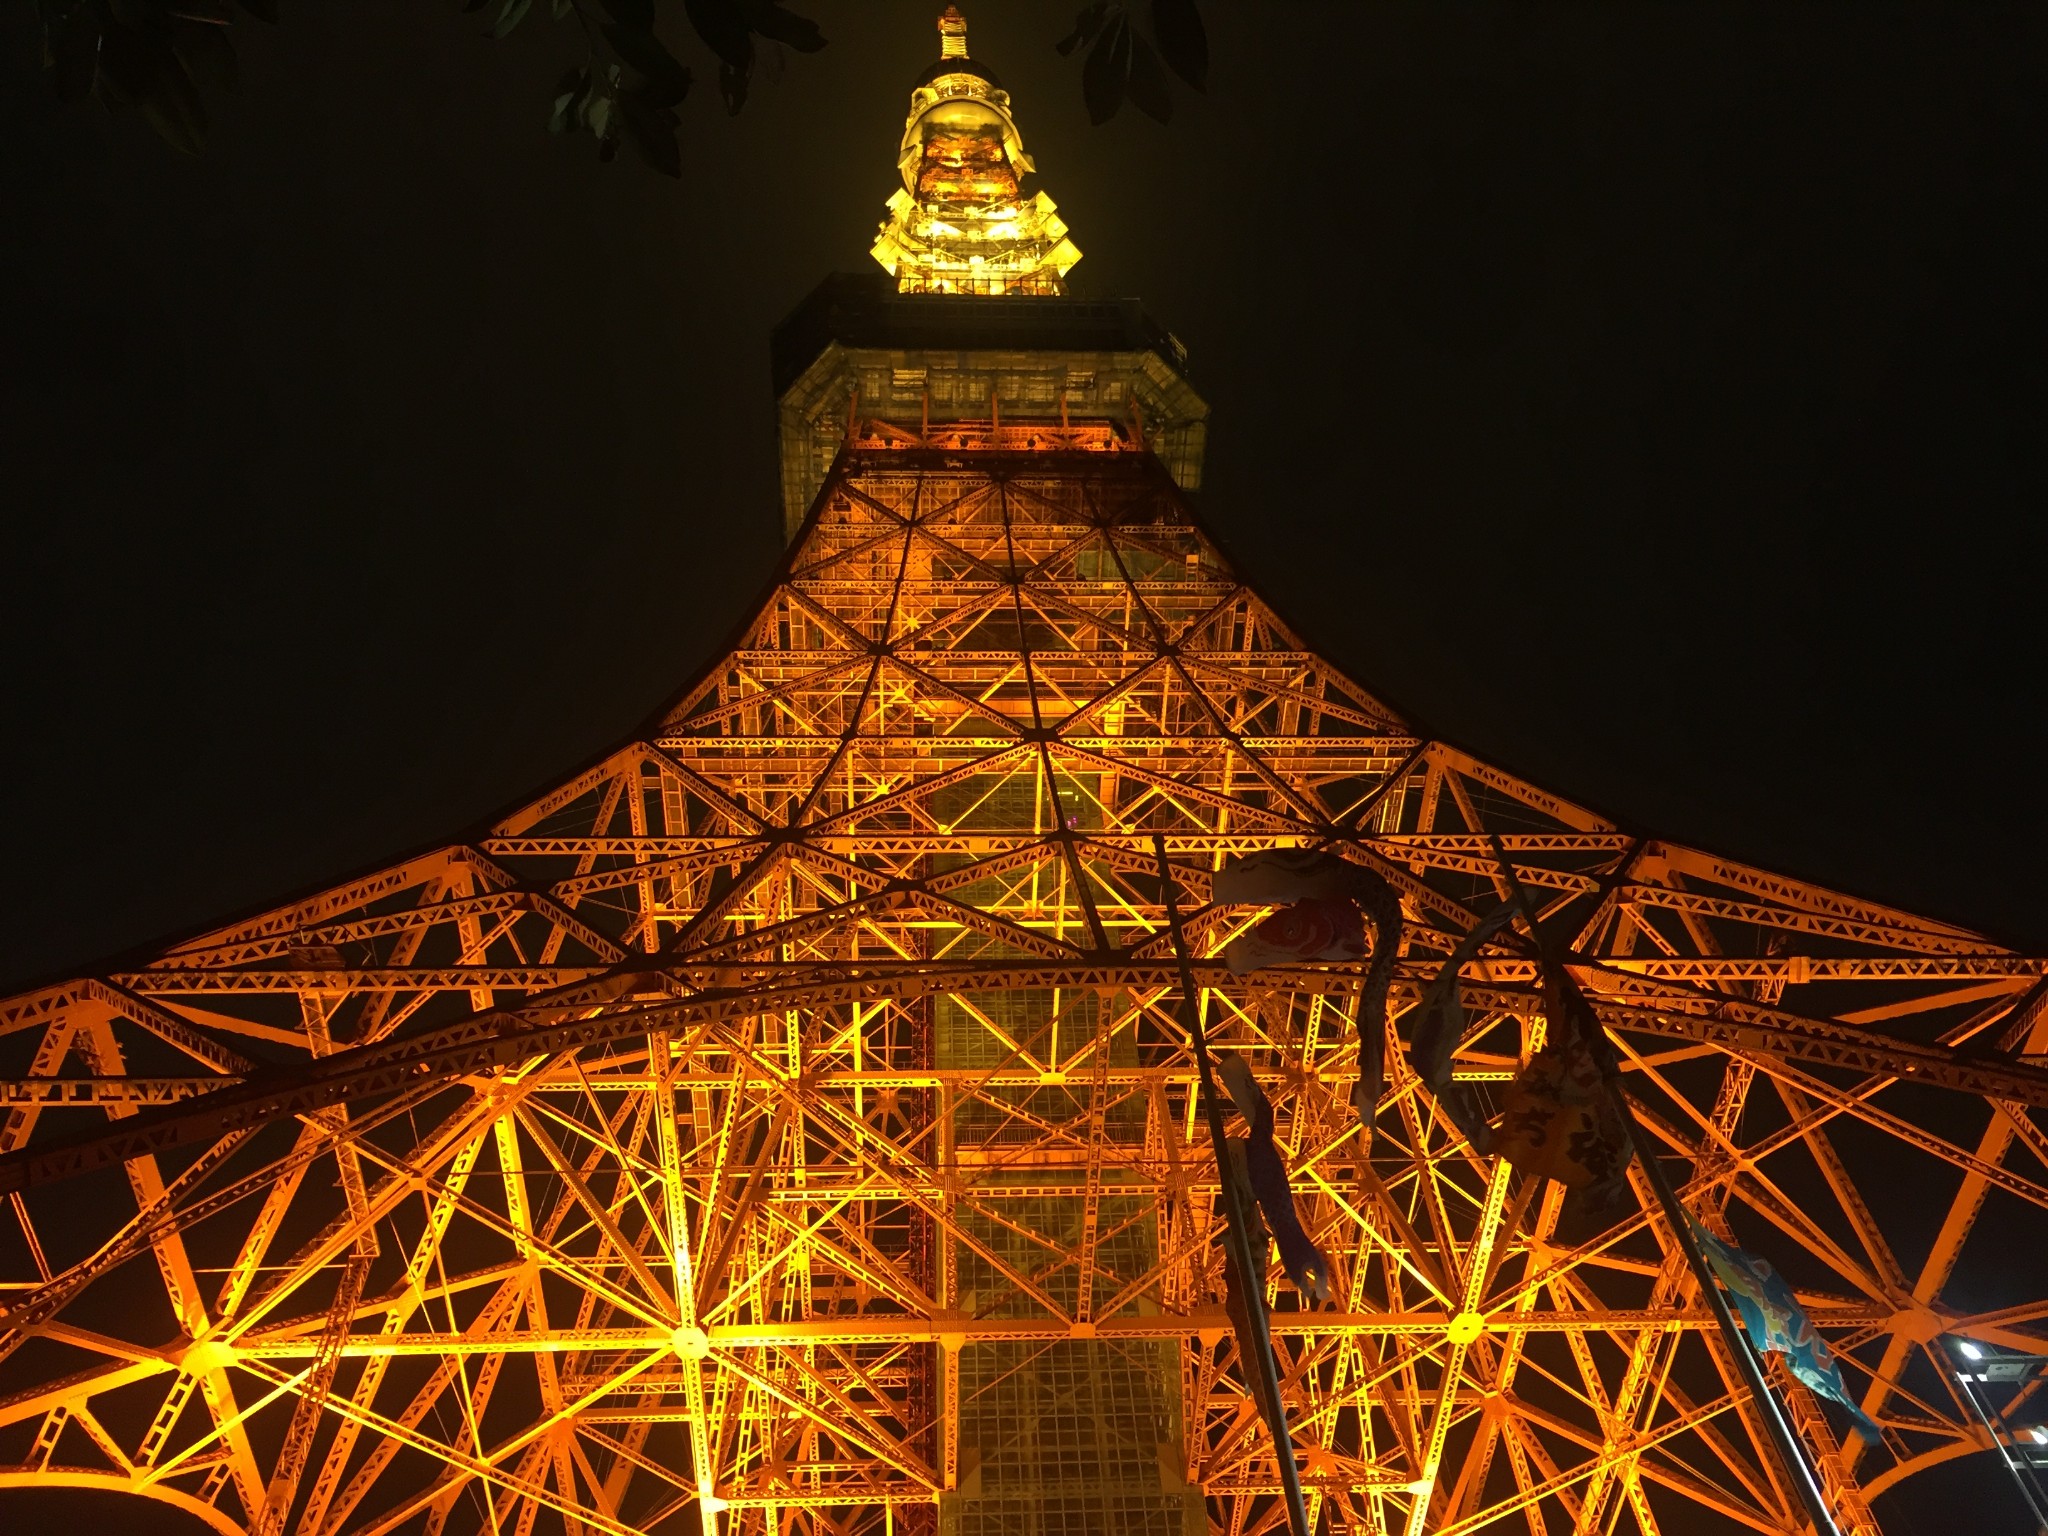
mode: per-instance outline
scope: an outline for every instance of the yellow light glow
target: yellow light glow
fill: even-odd
[[[950,5],[940,19],[942,58],[913,91],[898,161],[904,186],[892,196],[871,253],[905,292],[1054,295],[1064,291],[1063,276],[1081,257],[1046,193],[1025,198],[1018,183],[1035,169],[1010,112],[1009,97],[967,53],[964,18]]]

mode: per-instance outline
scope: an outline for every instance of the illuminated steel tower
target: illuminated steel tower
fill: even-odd
[[[878,275],[828,281],[775,337],[789,554],[744,634],[618,750],[446,847],[0,1005],[0,1515],[13,1484],[129,1490],[227,1533],[1172,1533],[1283,1530],[1278,1471],[1222,1302],[1215,1156],[1200,1124],[1166,900],[1180,910],[1208,1038],[1265,1086],[1307,1226],[1334,1263],[1333,1296],[1314,1306],[1275,1280],[1273,1328],[1309,1517],[1326,1532],[1799,1531],[1798,1503],[1641,1172],[1597,1231],[1562,1226],[1559,1190],[1472,1149],[1407,1067],[1403,1044],[1422,994],[1482,916],[1519,885],[1619,1047],[1626,1085],[1689,1210],[1784,1271],[1884,1438],[1867,1447],[1789,1376],[1775,1380],[1843,1530],[1873,1532],[1872,1495],[1992,1439],[1956,1381],[1956,1345],[2044,1353],[2048,964],[1960,929],[1634,832],[1415,730],[1306,647],[1235,574],[1191,512],[1206,418],[1177,343],[1132,306],[1062,296],[1074,251],[1028,171],[1009,105],[949,12],[941,60],[916,87]],[[1371,1158],[1353,1105],[1363,962],[1303,963],[1232,976],[1218,955],[1262,910],[1212,901],[1225,857],[1278,847],[1323,848],[1391,883],[1406,911]],[[1504,929],[1465,962],[1456,1076],[1487,1106],[1549,1028],[1536,962]],[[2040,1409],[2023,1393],[2007,1428],[2023,1447]]]

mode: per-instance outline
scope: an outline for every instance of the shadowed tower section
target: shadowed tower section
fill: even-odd
[[[1690,1214],[1780,1270],[1881,1436],[1867,1444],[1772,1357],[1769,1367],[1843,1531],[1872,1536],[1874,1496],[1993,1440],[1955,1376],[1963,1342],[1994,1362],[2048,1356],[2048,1221],[2048,960],[1944,923],[1643,833],[1429,736],[1313,651],[1236,572],[1193,508],[1207,414],[1179,344],[1136,305],[1058,293],[1058,234],[1032,291],[904,290],[905,268],[828,280],[775,334],[786,556],[744,629],[629,739],[490,821],[420,854],[0,1000],[0,1522],[14,1487],[111,1489],[176,1507],[221,1536],[673,1536],[1191,1536],[1285,1531],[1280,1468],[1226,1309],[1216,1154],[1203,1127],[1168,910],[1182,915],[1191,995],[1212,1047],[1264,1093],[1302,1227],[1329,1262],[1327,1301],[1266,1277],[1285,1417],[1317,1536],[1795,1532],[1806,1528],[1753,1400],[1639,1165],[1594,1222],[1573,1226],[1559,1187],[1485,1152],[1443,1112],[1447,1082],[1493,1126],[1554,1032],[1537,952],[1490,916],[1518,889],[1616,1050],[1627,1094]],[[1234,974],[1224,954],[1268,912],[1217,896],[1226,860],[1273,849],[1316,849],[1383,880],[1403,914],[1382,1018],[1365,998],[1369,958],[1303,956]],[[905,141],[907,221],[925,168],[1021,171],[1006,105],[950,15]],[[1418,1013],[1453,989],[1462,1019],[1426,1086],[1406,1054]],[[1362,1028],[1384,1048],[1369,1150],[1358,1109]],[[2039,1397],[2000,1386],[2014,1437],[2031,1444]],[[1417,575],[1367,562],[1360,593]]]

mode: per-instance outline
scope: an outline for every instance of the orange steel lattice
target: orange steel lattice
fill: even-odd
[[[1234,574],[1188,508],[1207,419],[1173,339],[1123,303],[881,294],[831,280],[778,332],[784,511],[799,528],[774,587],[734,645],[636,740],[467,839],[137,959],[0,1003],[0,1484],[122,1490],[177,1507],[220,1533],[716,1533],[720,1536],[1245,1536],[1286,1528],[1277,1455],[1251,1399],[1222,1300],[1216,1160],[1199,1115],[1166,899],[1183,914],[1207,1038],[1264,1082],[1307,1226],[1335,1264],[1328,1305],[1272,1290],[1281,1380],[1312,1523],[1335,1533],[1801,1531],[1798,1502],[1641,1170],[1604,1231],[1572,1231],[1557,1189],[1472,1152],[1404,1064],[1405,1017],[1474,924],[1519,883],[1619,1045],[1625,1083],[1694,1215],[1779,1261],[1885,1439],[1869,1449],[1788,1375],[1776,1380],[1844,1531],[1869,1536],[1871,1497],[1926,1466],[1988,1446],[1945,1360],[1951,1336],[2040,1355],[2047,1178],[2048,964],[1962,930],[1633,832],[1415,730],[1303,645]],[[1226,856],[1287,845],[1326,849],[1384,876],[1405,906],[1374,1152],[1365,1162],[1354,1105],[1363,964],[1295,965],[1232,978],[1219,952],[1262,913],[1210,900]],[[1542,1043],[1544,987],[1512,932],[1467,964],[1456,1074],[1494,1093]],[[981,91],[950,31],[938,94]]]
[[[1210,875],[1230,851],[1324,845],[1393,881],[1409,916],[1391,1026],[1505,883],[1493,839],[1554,919],[1570,914],[1576,972],[1621,1044],[1626,1078],[1692,1209],[1780,1259],[1886,1439],[1868,1452],[1796,1386],[1790,1404],[1847,1530],[1874,1531],[1870,1495],[1983,1443],[1942,1364],[1945,1332],[2039,1353],[2042,1224],[2044,965],[1957,928],[1651,839],[1429,739],[1307,649],[1230,570],[1151,454],[1108,427],[1077,444],[856,422],[772,593],[741,639],[644,736],[470,839],[114,969],[5,1003],[3,1483],[123,1489],[181,1507],[220,1531],[914,1531],[1284,1529],[1273,1456],[1247,1398],[1220,1301],[1213,1156],[1197,1124],[1151,836],[1163,831],[1215,1048],[1247,1053],[1272,1096],[1309,1225],[1337,1265],[1334,1302],[1316,1311],[1279,1285],[1275,1327],[1310,1510],[1329,1532],[1802,1529],[1718,1335],[1640,1179],[1619,1224],[1580,1242],[1558,1233],[1558,1192],[1470,1154],[1393,1051],[1374,1167],[1362,1172],[1354,1110],[1356,965],[1298,966],[1232,980],[1213,955],[1258,912],[1209,906]],[[1468,969],[1460,1076],[1502,1082],[1543,1027],[1531,963],[1493,945]]]

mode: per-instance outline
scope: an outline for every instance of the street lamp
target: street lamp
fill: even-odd
[[[2037,1424],[2016,1433],[1980,1386],[2002,1385],[2013,1388],[2016,1396],[2048,1367],[2048,1359],[1990,1349],[1967,1339],[1952,1337],[1949,1341],[1956,1355],[1972,1369],[1958,1369],[1955,1375],[1965,1402],[1982,1424],[2043,1533],[2048,1533],[2048,1488],[2044,1486],[2039,1472],[2048,1466],[2048,1427]]]

